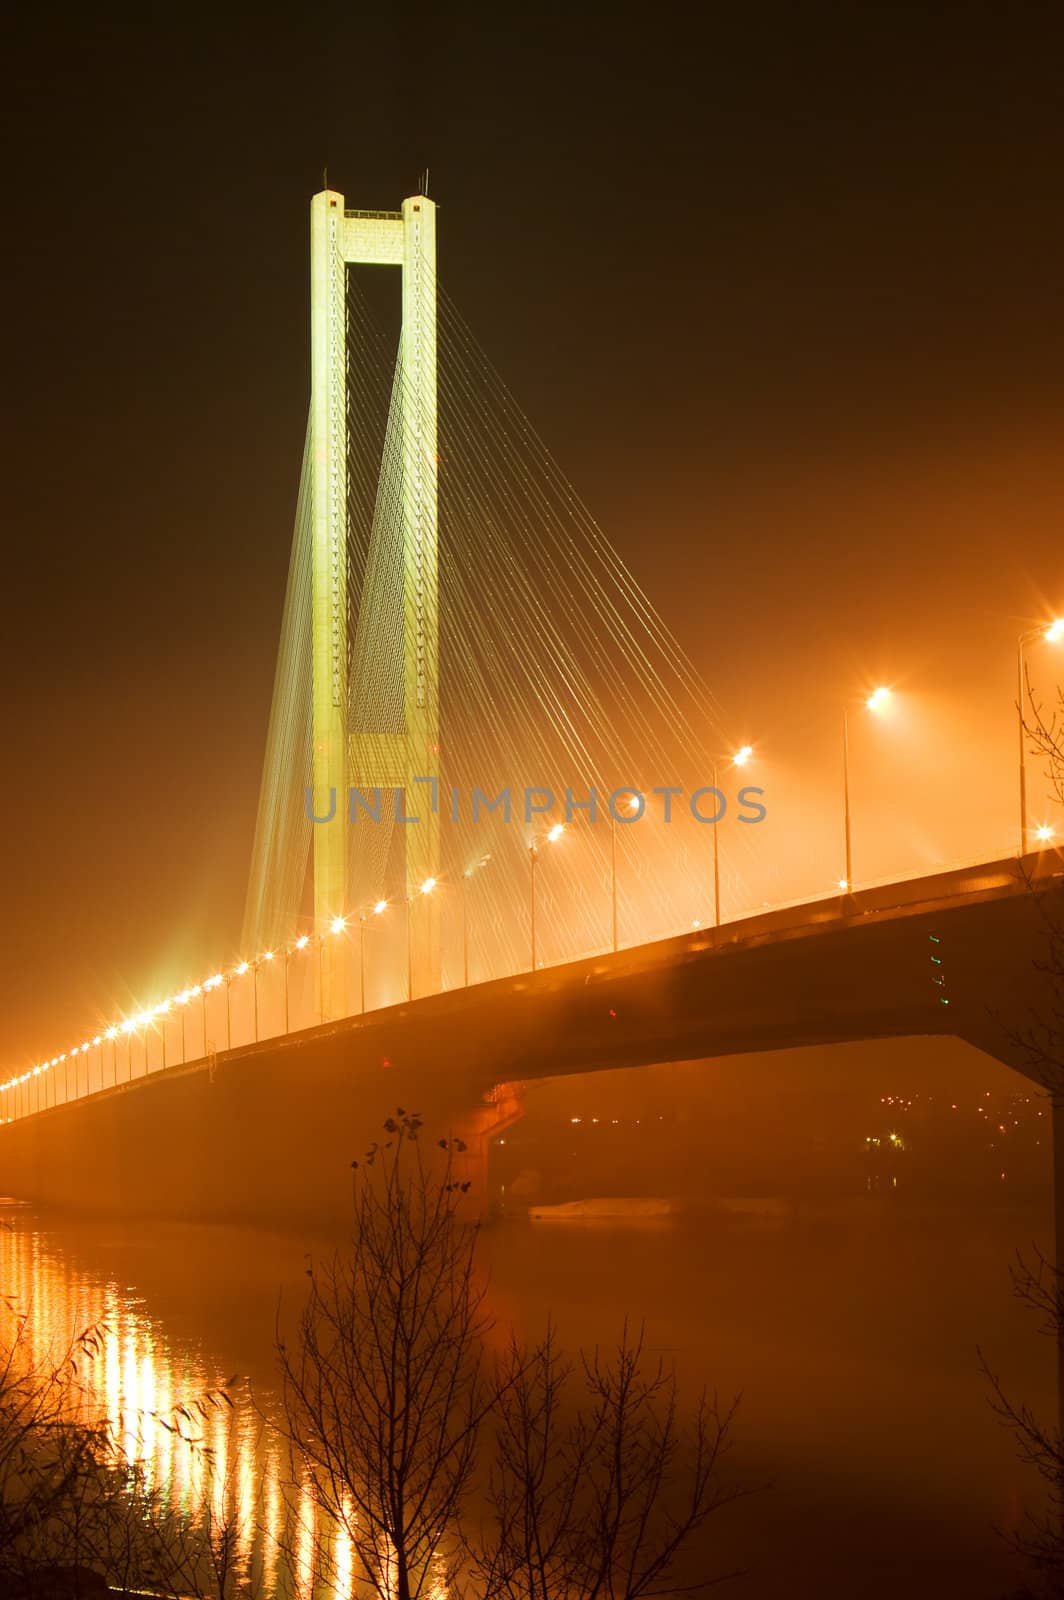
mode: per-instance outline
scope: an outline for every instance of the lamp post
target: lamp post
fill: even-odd
[[[409,1003],[413,998],[413,950],[412,927],[412,908],[414,901],[413,895],[407,897],[406,907],[407,911],[407,975],[408,979],[407,990],[407,997]],[[423,895],[431,894],[437,886],[437,879],[430,876],[424,880],[418,888],[418,892]]]
[[[259,1041],[259,1015],[258,992],[258,974],[260,962],[269,962],[273,960],[273,950],[266,952],[252,964],[253,982],[253,1000],[254,1034],[255,1043]]]
[[[537,844],[534,839],[529,845],[530,859],[530,927],[531,971],[535,973],[537,964],[536,884],[536,873],[539,855]],[[546,842],[552,843],[557,841],[565,830],[562,824],[554,824],[545,835]]]
[[[464,987],[468,987],[470,980],[470,952],[469,893],[472,878],[477,871],[487,865],[491,858],[490,852],[484,854],[470,866],[463,871],[461,878],[462,910],[463,976]]]
[[[320,1011],[321,1022],[324,1022],[323,953],[323,936],[319,940],[319,971]],[[330,922],[329,931],[333,937],[338,937],[346,931],[348,925],[345,916],[337,915]]]
[[[619,947],[618,924],[617,836],[617,817],[611,804],[609,810],[611,829],[610,851],[611,867],[611,941],[613,954],[617,952]],[[637,811],[641,801],[634,795],[629,795],[626,804],[626,809],[631,813]]]
[[[1064,638],[1064,618],[1058,618],[1049,625],[1027,630],[1019,636],[1017,644],[1017,696],[1019,755],[1019,804],[1020,826],[1020,856],[1024,854],[1027,848],[1026,749],[1024,711],[1026,692],[1025,647],[1039,639],[1047,643],[1055,643]]]
[[[363,1014],[365,1011],[365,968],[364,945],[360,951],[360,976]],[[380,898],[372,908],[372,914],[377,917],[381,916],[387,911],[389,904],[388,899]],[[363,926],[362,933],[363,940],[365,931]]]
[[[719,866],[719,834],[720,818],[713,823],[714,831],[713,835],[714,905],[715,926],[719,928],[721,921],[720,877]],[[746,765],[753,753],[753,746],[746,744],[738,749],[730,759],[732,766],[742,767]],[[719,794],[718,783],[718,767],[715,760],[713,767],[713,787]]]
[[[291,954],[291,949],[286,943],[283,955],[283,1003],[284,1033],[286,1037],[290,1030],[289,1021],[289,966]]]
[[[360,914],[359,921],[359,972],[360,994],[360,1014],[364,1015],[366,1010],[366,982],[365,943],[367,919],[366,914]],[[381,916],[388,908],[388,901],[382,898],[377,901],[371,909],[371,913],[375,916]],[[408,968],[409,966],[409,936],[408,938]]]
[[[854,891],[853,882],[849,759],[848,704],[844,703],[842,713],[843,749],[844,829],[845,857],[845,877],[838,883],[841,890],[852,895]],[[865,708],[877,713],[884,709],[891,699],[891,689],[880,685],[865,700]]]
[[[296,940],[293,947],[286,946],[284,961],[284,1012],[285,1032],[286,1036],[290,1030],[290,1019],[289,962],[292,952],[305,950],[310,941],[309,936],[303,933]]]
[[[848,708],[844,703],[843,710],[843,775],[844,797],[844,833],[845,837],[844,852],[844,876],[839,886],[846,892],[852,893],[852,856],[849,769]]]
[[[468,892],[469,874],[468,870],[463,872],[461,881],[462,891],[462,922],[463,944],[463,985],[468,988],[469,984],[469,938],[468,915]]]

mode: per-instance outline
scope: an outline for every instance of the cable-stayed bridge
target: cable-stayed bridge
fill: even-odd
[[[153,1111],[129,1093],[147,1084],[174,1098],[256,1072],[285,1099],[284,1074],[321,1061],[339,1109],[351,1087],[340,1044],[364,1071],[414,1073],[417,1053],[452,1064],[440,1104],[450,1117],[514,1100],[495,1086],[560,1071],[824,1040],[917,1032],[958,1034],[1012,1060],[989,1015],[990,980],[972,983],[978,940],[965,933],[962,969],[934,952],[935,930],[909,972],[912,907],[944,908],[990,940],[991,972],[1035,957],[1035,924],[1017,909],[1017,863],[974,868],[939,883],[854,892],[847,821],[844,892],[750,921],[762,792],[699,674],[540,440],[436,277],[436,206],[420,194],[392,213],[351,210],[329,189],[311,201],[311,395],[240,957],[125,1016],[98,1014],[82,1039],[11,1071],[0,1083],[0,1182],[14,1187],[16,1168],[41,1193],[52,1130],[88,1101],[127,1177]],[[1044,888],[1059,880],[1059,855],[1049,851],[1020,863]],[[771,993],[747,992],[747,974],[764,971],[764,949],[774,949]],[[875,1004],[871,950],[888,974]],[[801,1020],[816,972],[821,1000]],[[885,945],[867,937],[869,928],[890,925]],[[839,1027],[830,1023],[833,961]],[[655,1026],[633,1032],[632,1007]]]

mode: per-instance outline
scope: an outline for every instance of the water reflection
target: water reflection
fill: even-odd
[[[706,1569],[751,1568],[744,1594],[810,1597],[850,1591],[856,1573],[863,1600],[938,1595],[945,1560],[957,1591],[984,1600],[1016,1589],[1019,1574],[1001,1536],[1023,1526],[1031,1482],[987,1406],[974,1351],[981,1344],[1011,1390],[1048,1416],[1056,1404],[1054,1355],[1008,1292],[1007,1263],[1034,1238],[1045,1240],[1049,1214],[1045,1184],[1021,1204],[1003,1189],[943,1191],[936,1202],[906,1182],[870,1195],[860,1168],[846,1196],[815,1190],[716,1195],[691,1208],[636,1224],[631,1217],[542,1223],[512,1219],[486,1231],[483,1242],[498,1336],[536,1337],[550,1314],[567,1350],[609,1348],[624,1320],[646,1319],[649,1347],[677,1364],[684,1396],[706,1385],[726,1397],[744,1391],[731,1470],[739,1481],[775,1481],[771,1496],[752,1498],[707,1539]],[[272,1415],[273,1327],[280,1287],[286,1308],[302,1301],[306,1248],[324,1253],[339,1240],[238,1227],[39,1221],[29,1209],[13,1208],[14,1232],[0,1231],[0,1284],[30,1311],[32,1336],[40,1350],[96,1320],[107,1330],[89,1376],[100,1413],[116,1420],[125,1459],[142,1463],[169,1506],[233,1528],[240,1561],[270,1596],[359,1593],[351,1507],[343,1537],[324,1529],[307,1481],[292,1472],[281,1439],[265,1423],[245,1381],[231,1387],[234,1407],[209,1411],[196,1425],[214,1458],[162,1425],[182,1405],[191,1413],[238,1369],[253,1376],[256,1401]],[[594,1175],[584,1192],[604,1193]]]
[[[107,1421],[125,1464],[139,1469],[162,1510],[188,1518],[193,1529],[217,1548],[223,1540],[236,1577],[268,1594],[333,1595],[348,1600],[355,1586],[355,1555],[349,1534],[328,1530],[305,1475],[293,1471],[266,1404],[191,1345],[171,1338],[135,1290],[80,1269],[20,1207],[0,1211],[0,1281],[11,1304],[26,1317],[27,1354],[33,1362],[64,1353],[81,1332],[93,1327],[100,1335],[78,1357],[80,1383],[71,1402],[78,1421]]]

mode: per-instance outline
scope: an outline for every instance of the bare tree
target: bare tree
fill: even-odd
[[[415,1600],[438,1582],[453,1582],[460,1559],[454,1536],[475,1463],[480,1427],[493,1399],[483,1374],[482,1338],[489,1325],[474,1265],[476,1230],[459,1215],[464,1186],[456,1176],[454,1157],[466,1148],[457,1140],[439,1140],[437,1161],[424,1153],[419,1115],[400,1110],[385,1125],[387,1139],[354,1164],[354,1228],[351,1246],[321,1267],[309,1267],[310,1289],[292,1346],[277,1332],[286,1434],[305,1471],[309,1492],[325,1521],[340,1529],[353,1550],[360,1577],[377,1595]]]
[[[1031,710],[1023,726],[1034,750],[1045,762],[1044,772],[1050,787],[1050,791],[1058,804],[1064,805],[1064,686],[1058,686],[1054,703],[1047,707],[1041,697],[1032,689],[1028,675],[1026,685],[1027,695]]]
[[[703,1590],[737,1573],[681,1575],[693,1537],[713,1512],[745,1492],[721,1485],[719,1470],[735,1411],[735,1402],[723,1412],[703,1395],[687,1428],[679,1422],[675,1373],[645,1359],[643,1335],[631,1338],[626,1324],[614,1357],[584,1356],[575,1370],[556,1350],[553,1329],[531,1357],[514,1347],[499,1387],[495,1459],[488,1490],[490,1525],[472,1569],[487,1600],[641,1600]],[[574,1403],[573,1387],[583,1391]]]
[[[1039,1331],[1054,1340],[1057,1356],[1058,1408],[1055,1422],[1039,1417],[1029,1405],[1010,1396],[980,1350],[980,1365],[989,1387],[991,1407],[1003,1425],[1012,1432],[1021,1462],[1034,1469],[1045,1485],[1046,1509],[1029,1515],[1022,1530],[1007,1541],[1033,1567],[1043,1596],[1064,1597],[1064,1273],[1059,1262],[1061,1217],[1057,1215],[1058,1261],[1052,1262],[1036,1249],[1029,1258],[1019,1253],[1009,1271],[1013,1293],[1038,1319]],[[1054,1145],[1064,1135],[1060,1114],[1064,1109],[1064,895],[1058,882],[1043,886],[1031,880],[1029,887],[1039,913],[1045,954],[1035,965],[1042,981],[1040,1005],[1022,1030],[1011,1035],[1029,1075],[1041,1084],[1052,1113]],[[1064,805],[1064,689],[1058,688],[1055,708],[1047,710],[1027,683],[1031,712],[1023,727],[1034,751],[1041,755],[1050,792]],[[1064,1159],[1059,1149],[1054,1151],[1054,1162]]]
[[[100,1334],[95,1328],[80,1334],[61,1355],[35,1356],[29,1337],[29,1318],[8,1299],[3,1304],[5,1327],[0,1339],[0,1579],[9,1585],[23,1580],[37,1566],[70,1552],[72,1523],[75,1549],[85,1487],[107,1445],[107,1431],[103,1425],[87,1426],[75,1422],[78,1363],[98,1353]]]
[[[60,1356],[32,1352],[28,1316],[7,1301],[4,1305],[6,1327],[0,1327],[0,1593],[31,1595],[48,1590],[84,1600],[106,1591],[108,1584],[125,1592],[148,1590],[159,1596],[194,1596],[212,1600],[233,1600],[236,1590],[228,1570],[219,1572],[211,1541],[218,1531],[209,1521],[175,1511],[152,1487],[144,1465],[128,1463],[112,1422],[94,1415],[98,1404],[81,1377],[83,1365],[97,1356],[106,1330],[95,1326],[77,1335]],[[203,1451],[213,1471],[212,1455],[196,1427],[214,1409],[231,1404],[225,1391],[213,1391],[168,1416],[152,1414],[152,1422],[176,1433],[187,1448]]]

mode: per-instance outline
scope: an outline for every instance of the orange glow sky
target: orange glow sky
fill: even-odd
[[[1015,849],[1014,645],[1019,630],[1064,611],[1064,309],[1062,299],[1060,16],[974,5],[926,17],[893,8],[715,15],[690,37],[680,11],[656,17],[656,32],[538,12],[519,22],[418,21],[409,34],[344,13],[333,32],[261,18],[194,29],[20,21],[5,87],[19,146],[12,164],[8,378],[11,409],[3,650],[5,717],[0,1061],[64,1047],[101,1008],[119,1010],[236,958],[307,400],[306,207],[323,171],[360,207],[394,206],[427,164],[440,210],[441,275],[526,410],[722,701],[735,739],[753,741],[773,809],[759,846],[774,899],[811,892],[837,876],[841,842],[838,723],[842,700],[886,681],[898,692],[894,715],[873,726],[858,715],[853,730],[854,852],[866,878]],[[400,63],[424,85],[417,104],[403,103],[391,74],[344,80],[363,61]],[[1064,677],[1064,649],[1031,655],[1032,678],[1047,700]],[[1031,817],[1051,814],[1033,763]]]

